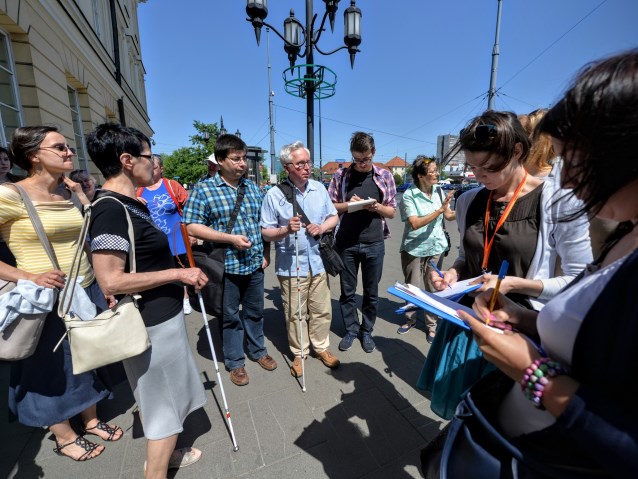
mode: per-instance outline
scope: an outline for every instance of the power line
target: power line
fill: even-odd
[[[435,143],[424,140],[417,139],[404,136],[364,126],[358,125],[327,117],[322,115],[322,119],[349,126],[362,130],[365,130],[386,135],[408,140],[413,141],[432,144],[436,144]],[[276,105],[281,108],[299,113],[307,114],[305,112],[280,105]]]
[[[587,18],[608,1],[604,0],[595,7],[570,28],[547,47],[543,50],[535,57],[517,72],[504,83],[499,87],[499,90],[515,78],[546,52],[551,48],[574,29]]]

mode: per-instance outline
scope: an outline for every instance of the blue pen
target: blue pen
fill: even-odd
[[[429,262],[432,267],[439,276],[443,279],[444,279],[444,275],[443,273],[436,265],[433,261],[434,260],[430,260]],[[448,284],[448,288],[451,288],[451,285]]]
[[[496,284],[491,297],[488,308],[491,313],[495,305],[498,293],[500,288],[501,282],[505,277],[509,266],[508,260],[503,260],[500,268]],[[488,317],[485,324],[489,324],[489,319]]]

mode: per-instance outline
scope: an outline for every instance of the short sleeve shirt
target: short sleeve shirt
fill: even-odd
[[[322,224],[328,217],[337,215],[336,209],[331,201],[326,188],[320,183],[314,180],[309,180],[303,193],[295,187],[296,201],[313,224]],[[261,227],[266,228],[276,228],[287,225],[293,213],[292,203],[288,202],[283,192],[277,187],[273,187],[267,192],[262,206]],[[302,227],[297,235],[300,275],[306,276],[310,273],[314,276],[325,271],[319,252],[319,241],[310,236]],[[296,257],[294,235],[289,235],[275,243],[275,267],[277,275],[289,277],[296,275]]]
[[[111,191],[101,190],[96,194],[96,200],[105,196],[113,196],[124,204],[130,216],[134,232],[136,273],[161,271],[174,268],[174,261],[166,235],[156,226],[147,207],[137,200]],[[122,205],[112,200],[105,199],[93,206],[89,230],[92,251],[114,251],[127,253],[125,271],[129,273],[128,255],[131,239],[128,233],[128,225],[125,212]],[[176,282],[156,287],[139,293],[142,299],[138,301],[140,312],[146,326],[154,326],[174,317],[183,309],[183,286]]]
[[[230,234],[246,236],[252,244],[249,249],[240,251],[232,247],[226,247],[225,272],[231,274],[248,275],[261,268],[263,260],[263,244],[259,225],[263,195],[260,189],[250,180],[241,177],[239,186],[245,185],[245,194],[236,220]],[[235,206],[238,190],[226,183],[220,175],[216,175],[195,185],[185,205],[183,219],[186,224],[192,223],[205,225],[219,232],[225,232]]]
[[[166,187],[166,183],[162,181],[157,189],[153,190],[146,188],[143,189],[140,196],[146,200],[146,203],[152,218],[155,223],[167,236],[171,250],[173,255],[180,255],[186,252],[184,241],[180,229],[181,217],[179,213],[178,207],[171,197]]]
[[[427,257],[439,255],[445,251],[447,244],[443,228],[443,215],[439,215],[435,220],[420,228],[413,230],[408,221],[409,216],[425,217],[433,213],[442,207],[442,194],[439,186],[434,184],[431,197],[429,197],[415,185],[405,191],[400,204],[401,219],[404,223],[404,231],[400,251],[404,251],[415,257]]]

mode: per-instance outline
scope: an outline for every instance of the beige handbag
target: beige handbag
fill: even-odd
[[[38,344],[48,312],[32,314],[23,314],[0,333],[0,360],[13,361],[28,358],[34,353]],[[21,196],[35,231],[55,270],[60,269],[55,255],[36,210],[26,192],[20,185],[14,184]],[[16,286],[15,282],[0,280],[0,296],[12,291]]]
[[[116,201],[121,204],[126,213],[130,243],[129,258],[129,272],[136,273],[134,232],[129,214],[122,202],[111,196],[105,196],[95,201],[85,214],[83,226],[71,271],[59,299],[58,314],[64,321],[69,339],[74,375],[139,355],[148,349],[151,344],[141,315],[136,302],[142,296],[135,294],[128,294],[113,307],[102,312],[92,319],[79,318],[69,309],[79,269],[83,246],[88,228],[92,206],[105,199]],[[56,348],[62,343],[63,336]]]

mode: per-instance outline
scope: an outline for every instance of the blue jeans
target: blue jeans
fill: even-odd
[[[377,314],[378,292],[378,284],[381,278],[385,251],[384,241],[368,244],[360,243],[341,250],[340,255],[345,267],[340,274],[341,293],[339,301],[343,320],[347,332],[355,335],[361,332],[372,333]],[[355,297],[357,285],[357,277],[359,266],[361,266],[363,289],[362,312],[362,322],[359,326]]]
[[[222,330],[223,347],[225,367],[229,371],[244,366],[245,361],[244,352],[244,336],[246,336],[247,352],[250,359],[256,360],[266,355],[267,351],[264,343],[263,322],[264,298],[264,273],[261,268],[249,275],[243,275],[225,274],[224,279],[223,313]],[[239,309],[242,305],[242,313],[240,316]]]

